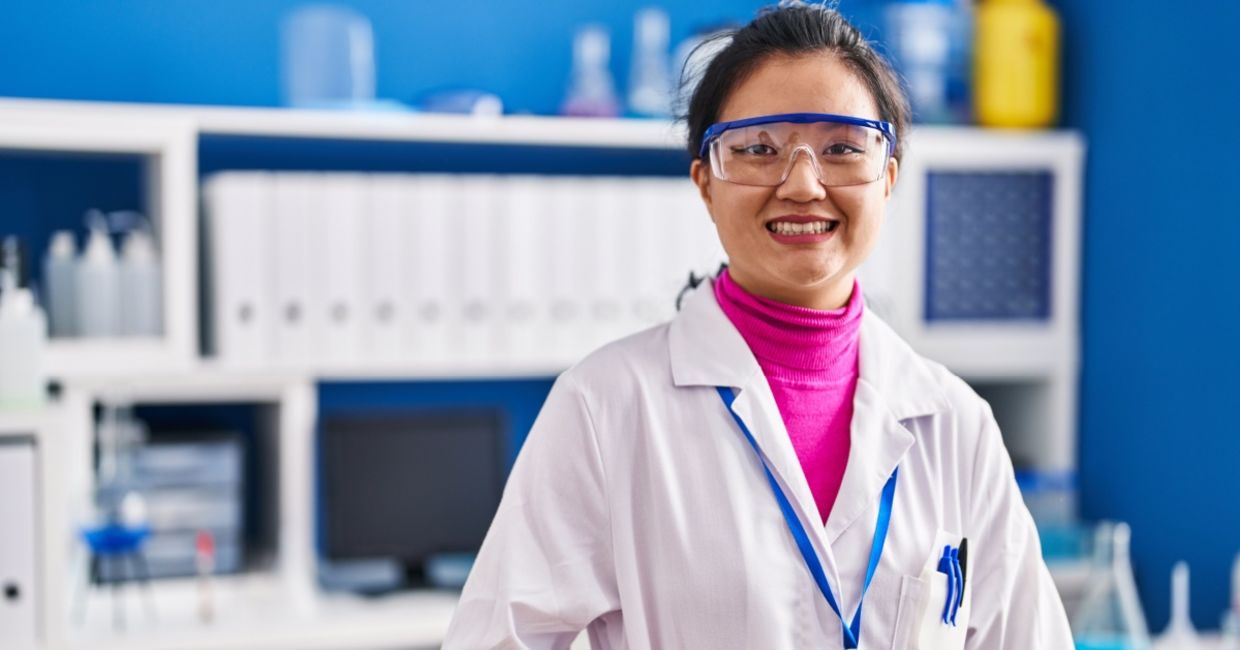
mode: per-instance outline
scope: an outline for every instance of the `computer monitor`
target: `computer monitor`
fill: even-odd
[[[408,571],[408,582],[420,583],[425,562],[431,556],[443,553],[477,553],[497,509],[505,478],[502,418],[496,410],[469,410],[380,413],[327,413],[321,420],[320,466],[321,472],[321,547],[327,561],[386,560],[399,562]]]

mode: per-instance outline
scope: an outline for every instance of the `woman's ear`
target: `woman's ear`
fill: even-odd
[[[710,181],[711,175],[709,167],[700,158],[696,158],[691,162],[690,175],[692,180],[698,188],[701,197],[713,221],[713,209],[710,190]]]
[[[898,178],[899,166],[899,161],[892,157],[888,162],[887,172],[885,176],[885,180],[884,199],[890,199],[892,193]]]

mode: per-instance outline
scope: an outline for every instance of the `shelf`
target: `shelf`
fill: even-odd
[[[96,650],[175,650],[192,648],[196,650],[310,650],[384,648],[436,648],[442,643],[458,599],[456,592],[412,591],[372,599],[345,594],[297,594],[289,591],[276,577],[264,574],[214,577],[211,587],[215,608],[213,623],[203,623],[198,619],[199,589],[195,579],[160,580],[152,583],[150,596],[155,608],[154,622],[147,618],[141,587],[127,583],[121,591],[126,628],[119,631],[113,627],[112,589],[96,587],[88,591],[85,621],[71,629],[65,647]]]
[[[20,411],[8,410],[0,411],[0,441],[9,438],[30,438],[37,437],[46,423],[46,411],[42,409],[33,409]]]
[[[115,371],[110,374],[78,377],[66,382],[66,386],[92,395],[102,400],[137,401],[144,403],[209,403],[233,401],[278,402],[288,388],[309,382],[313,379],[303,373],[294,373],[258,370],[248,372],[219,370],[196,366],[177,371],[140,373]]]
[[[112,116],[138,120],[149,118],[185,120],[195,125],[199,134],[240,136],[506,144],[518,145],[672,150],[685,148],[683,128],[669,121],[659,120],[580,118],[529,116],[509,116],[490,118],[410,112],[355,112],[275,108],[255,108],[35,100],[0,98],[0,115],[38,114],[44,123],[54,116],[63,116],[66,124],[71,125],[78,119]]]

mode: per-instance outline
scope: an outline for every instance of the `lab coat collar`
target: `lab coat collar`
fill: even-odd
[[[686,295],[679,313],[669,326],[669,345],[673,379],[676,386],[715,386],[744,387],[762,369],[744,340],[715,300],[712,282],[708,280]],[[869,400],[885,407],[897,421],[948,411],[948,402],[928,363],[871,310],[867,307],[863,315],[859,335],[859,385],[868,383]]]
[[[833,543],[864,514],[873,510],[884,484],[916,440],[901,421],[949,410],[948,402],[928,363],[868,308],[862,317],[859,345],[859,377],[855,394],[849,458],[838,496],[824,528],[828,543]],[[710,282],[704,282],[684,299],[682,310],[670,325],[669,342],[673,379],[676,386],[724,386],[739,389],[733,409],[746,421],[805,522],[822,521],[760,366],[739,332],[719,307]],[[834,565],[829,546],[819,543],[819,552],[828,565]]]

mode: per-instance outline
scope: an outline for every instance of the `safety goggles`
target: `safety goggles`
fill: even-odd
[[[706,130],[698,156],[709,157],[713,175],[731,183],[758,186],[778,186],[786,180],[800,152],[804,152],[817,178],[824,186],[831,187],[871,183],[882,177],[895,148],[896,137],[892,123],[847,116],[817,113],[790,113],[755,117],[714,124]]]

